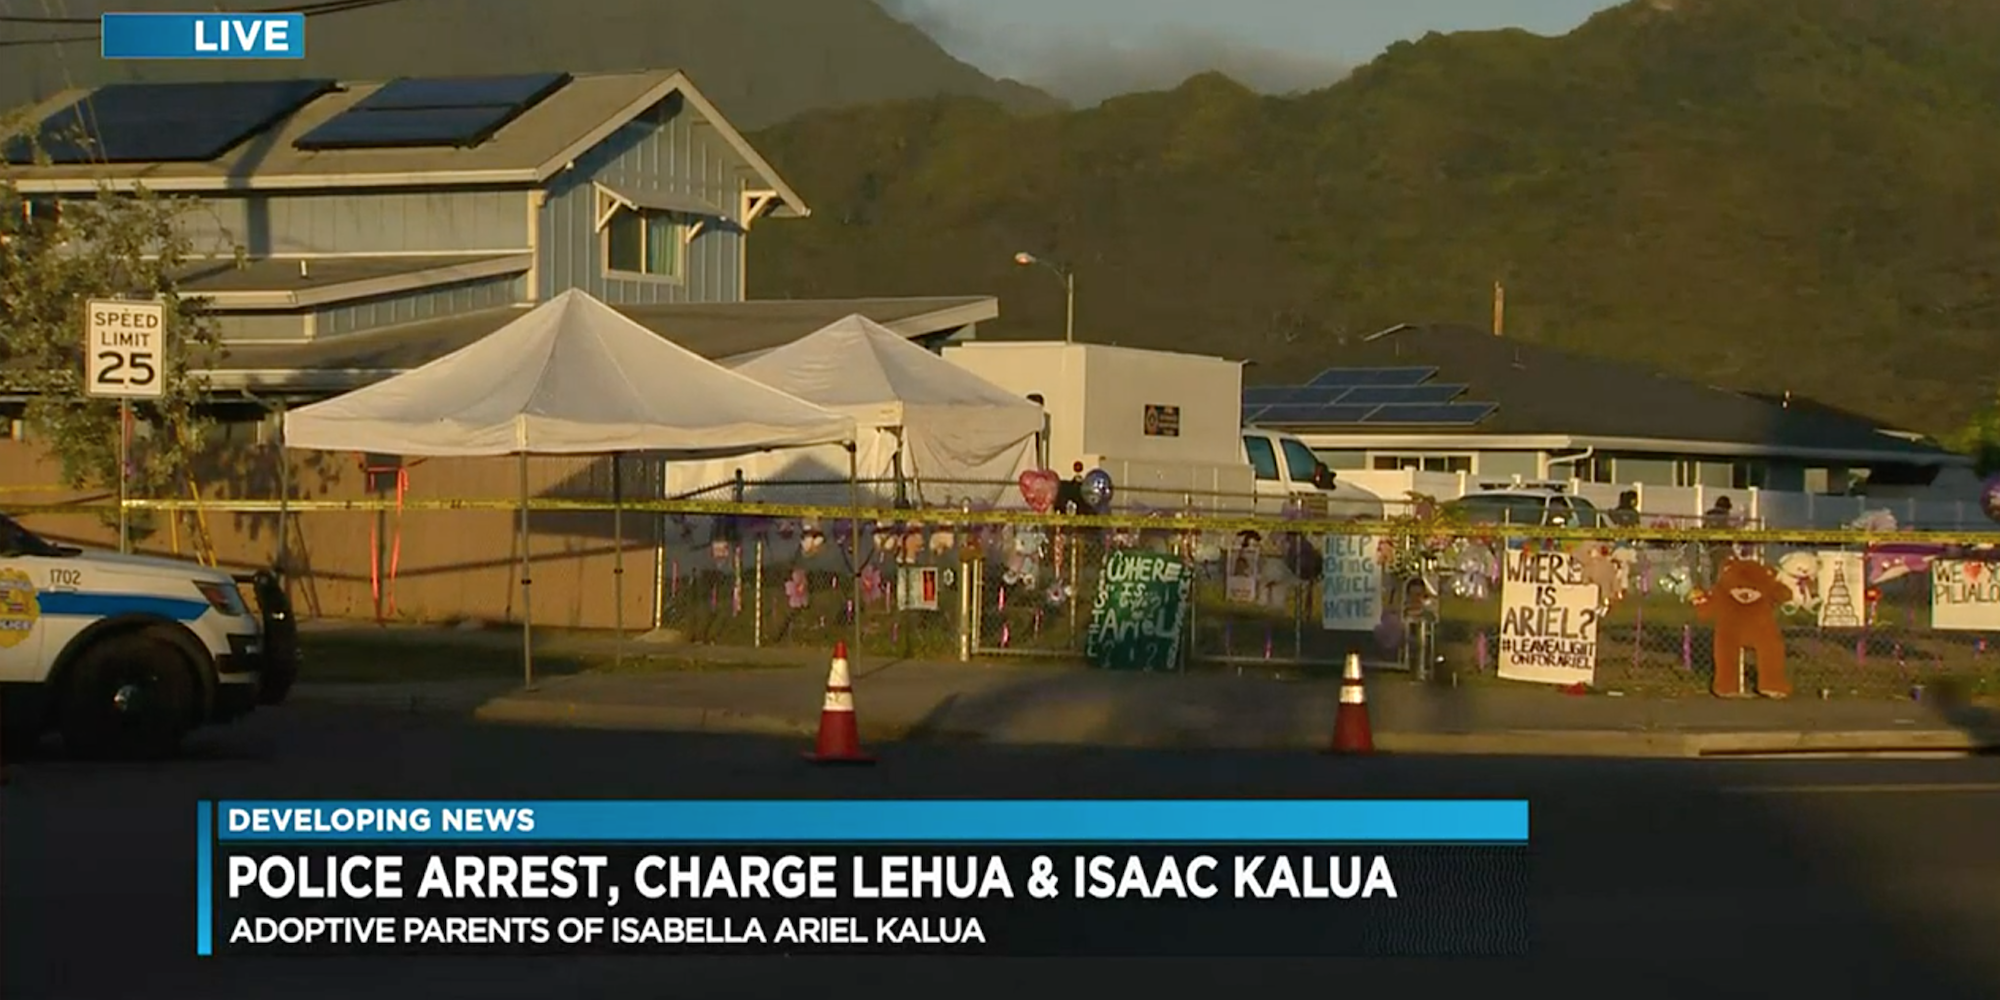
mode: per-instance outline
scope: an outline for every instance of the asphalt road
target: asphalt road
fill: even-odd
[[[197,739],[187,759],[152,765],[90,765],[40,759],[17,765],[0,804],[0,997],[29,998],[313,997],[790,996],[817,990],[844,996],[954,995],[1243,995],[1245,990],[1392,996],[1474,995],[1517,986],[1524,996],[1711,997],[2000,997],[2000,760],[1688,762],[1474,758],[1331,759],[1312,755],[887,747],[873,770],[815,770],[799,761],[797,743],[750,738],[490,728],[365,711],[291,708]],[[1533,801],[1538,954],[1508,961],[1071,961],[883,959],[199,960],[193,954],[193,800],[241,797],[747,797],[1526,796]]]

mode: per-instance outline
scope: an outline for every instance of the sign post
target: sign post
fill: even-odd
[[[158,399],[164,395],[165,306],[158,301],[96,300],[88,302],[85,324],[85,393],[92,398],[117,398],[120,405],[118,438],[119,552],[130,552],[128,493],[130,468],[131,406],[132,399]]]

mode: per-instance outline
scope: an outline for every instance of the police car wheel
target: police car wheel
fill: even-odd
[[[142,635],[126,635],[99,642],[82,655],[70,677],[61,720],[63,743],[72,754],[87,757],[158,757],[172,753],[192,724],[195,681],[180,651],[165,642]]]

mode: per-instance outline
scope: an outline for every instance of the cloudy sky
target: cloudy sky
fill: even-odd
[[[1004,0],[880,0],[891,12],[924,28],[955,55],[994,75],[1023,79],[1081,103],[1092,103],[1117,93],[1169,87],[1200,71],[1216,69],[1259,89],[1278,93],[1318,87],[1337,79],[1345,67],[1366,61],[1396,40],[1421,36],[1424,32],[1519,27],[1545,34],[1564,33],[1610,3],[1606,0]]]

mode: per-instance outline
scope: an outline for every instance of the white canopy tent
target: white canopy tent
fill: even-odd
[[[1037,467],[1036,438],[1045,428],[1042,408],[929,351],[864,316],[851,315],[787,345],[725,364],[765,385],[854,418],[858,434],[854,449],[860,477],[880,502],[908,499],[937,504],[967,499],[986,505],[1002,501],[1021,472]],[[681,463],[669,470],[671,494],[729,482],[740,468],[747,482],[788,484],[769,501],[804,504],[822,502],[847,454],[839,449],[803,447],[727,460]]]
[[[417,456],[515,456],[519,457],[521,579],[524,670],[528,685],[533,683],[527,455],[532,454],[619,454],[644,450],[700,459],[776,448],[833,445],[852,453],[857,427],[852,417],[808,403],[713,363],[659,336],[582,291],[569,290],[465,348],[392,378],[285,414],[283,436],[286,447]],[[622,526],[614,512],[620,592],[618,599],[622,635]]]

